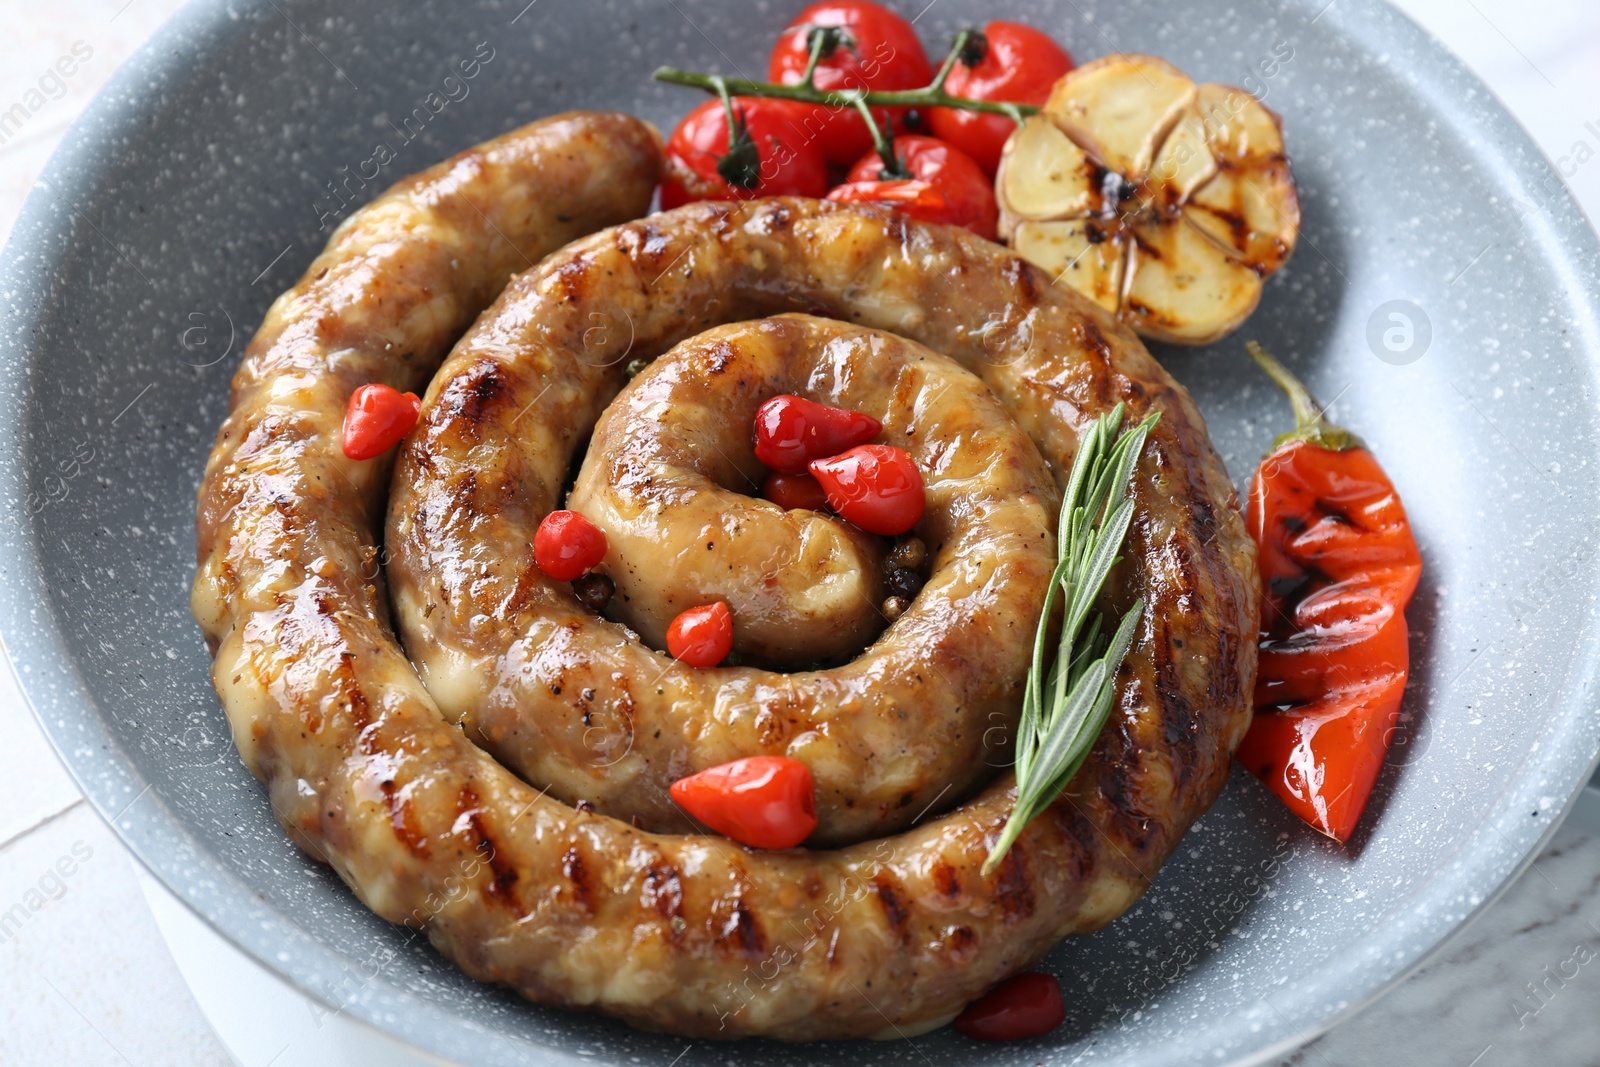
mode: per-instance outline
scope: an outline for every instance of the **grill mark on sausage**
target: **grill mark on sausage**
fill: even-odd
[[[1143,747],[1131,731],[1128,717],[1119,717],[1115,726],[1103,733],[1099,744],[1106,752],[1100,763],[1103,768],[1099,782],[1101,796],[1108,807],[1112,836],[1121,838],[1125,843],[1124,850],[1144,854],[1149,847],[1152,830],[1158,830],[1157,821],[1149,819],[1140,805],[1146,794],[1142,781],[1140,753]]]
[[[399,839],[413,855],[420,859],[426,859],[428,855],[427,838],[414,824],[414,816],[407,797],[392,779],[385,779],[380,785],[391,827]]]
[[[906,925],[910,915],[910,909],[902,894],[904,890],[897,888],[894,881],[889,875],[880,873],[871,883],[879,904],[891,929],[899,936],[904,937],[906,933]]]
[[[1035,266],[1022,258],[1013,256],[1004,261],[1001,270],[1002,278],[1016,290],[1015,303],[1021,305],[1020,310],[1024,312],[1033,308],[1039,303],[1041,281],[1047,281],[1038,276],[1039,272]]]
[[[955,964],[965,964],[974,956],[978,941],[977,936],[971,928],[959,925],[948,928],[942,942],[942,947]]]
[[[575,902],[588,913],[593,914],[591,877],[581,852],[575,845],[568,848],[562,857],[562,873],[571,885]]]
[[[957,869],[939,856],[931,865],[930,874],[937,892],[948,901],[954,902],[961,896],[963,889]]]
[[[1197,742],[1199,723],[1181,680],[1178,662],[1179,649],[1174,647],[1175,633],[1166,624],[1156,626],[1156,637],[1151,647],[1153,692],[1160,714],[1154,719],[1160,726],[1175,791],[1182,794],[1200,760]]]
[[[516,893],[518,872],[500,853],[482,815],[481,799],[475,789],[469,785],[463,785],[458,792],[456,802],[458,816],[454,824],[458,826],[465,820],[472,849],[489,865],[491,877],[482,890],[487,897],[508,907],[519,919],[527,914]]]
[[[682,918],[683,889],[681,872],[672,863],[664,861],[651,865],[645,872],[641,894],[641,906],[670,921],[674,917]]]
[[[735,362],[738,356],[738,352],[733,345],[725,340],[719,340],[707,346],[707,353],[704,364],[704,370],[708,377],[713,377],[719,375]]]
[[[321,591],[314,591],[307,597],[313,609],[312,615],[290,609],[281,612],[277,635],[278,642],[284,649],[296,652],[318,648],[335,649],[345,644],[339,621],[329,596]],[[340,655],[330,674],[330,680],[337,690],[354,730],[363,731],[372,721],[370,705],[361,687],[349,656]],[[302,708],[302,720],[309,731],[318,732],[325,722],[314,704],[307,703]],[[363,746],[376,743],[363,734],[360,741]]]
[[[452,380],[446,389],[440,405],[454,418],[458,418],[474,429],[503,406],[511,395],[509,384],[505,381],[503,368],[493,360],[479,359]]]
[[[719,898],[713,906],[711,919],[713,930],[719,942],[736,954],[750,960],[757,960],[766,956],[765,939],[755,913],[746,906],[741,892],[736,892],[733,896]]]
[[[1019,840],[1010,849],[1002,861],[997,876],[994,896],[1005,922],[1010,923],[1024,920],[1033,914],[1036,904],[1029,877],[1026,870],[1025,859],[1029,851],[1025,842]]]
[[[1111,346],[1097,324],[1092,319],[1086,318],[1081,321],[1079,328],[1079,333],[1083,343],[1095,360],[1103,364],[1110,364],[1112,353]]]

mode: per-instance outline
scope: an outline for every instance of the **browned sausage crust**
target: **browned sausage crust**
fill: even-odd
[[[513,776],[445,722],[390,633],[375,592],[359,576],[377,534],[369,497],[331,477],[335,427],[350,385],[325,360],[293,369],[309,383],[290,388],[255,348],[241,377],[265,384],[239,397],[220,450],[250,441],[249,454],[214,459],[203,487],[197,610],[218,650],[215,678],[245,759],[268,783],[281,819],[384,917],[425,925],[434,943],[475,976],[507,983],[540,1002],[598,1008],[650,1027],[709,1037],[760,1034],[789,1039],[899,1035],[938,1026],[997,980],[1039,959],[1060,937],[1099,928],[1126,908],[1224,784],[1230,753],[1248,723],[1256,625],[1255,566],[1228,481],[1189,399],[1126,331],[1025,263],[970,235],[837,204],[770,201],[691,207],[606,231],[566,249],[517,279],[461,345],[457,357],[504,354],[452,379],[433,402],[482,413],[449,428],[496,437],[511,394],[537,395],[531,432],[560,436],[590,422],[621,383],[618,366],[598,367],[626,343],[589,336],[602,359],[578,360],[592,316],[622,306],[656,350],[720,320],[820,304],[838,316],[912,337],[976,370],[1062,477],[1081,426],[1117,401],[1164,413],[1135,476],[1138,514],[1110,599],[1119,608],[1141,593],[1151,605],[1118,683],[1113,716],[1073,788],[1026,830],[993,878],[978,872],[1013,803],[1009,777],[949,813],[898,835],[833,851],[750,852],[715,837],[654,835],[550,799]],[[558,367],[562,350],[573,357],[543,395],[515,378],[522,367]],[[294,417],[270,394],[293,392]]]
[[[1036,449],[976,376],[918,344],[833,320],[784,316],[709,330],[671,349],[606,410],[569,503],[612,534],[608,567],[619,578],[618,602],[647,586],[651,595],[681,599],[671,613],[721,597],[731,604],[736,633],[764,599],[773,554],[798,543],[788,524],[843,526],[833,518],[783,510],[746,495],[761,472],[750,443],[755,408],[774,394],[796,391],[879,418],[884,442],[906,448],[925,475],[926,513],[917,530],[934,553],[933,573],[911,607],[882,637],[842,667],[785,674],[745,666],[700,671],[663,655],[665,620],[654,630],[655,648],[581,605],[567,583],[545,579],[526,550],[539,518],[554,508],[570,456],[546,434],[563,423],[540,405],[563,388],[602,403],[617,386],[615,373],[574,364],[562,347],[464,341],[439,373],[416,434],[397,468],[386,541],[400,633],[431,695],[496,757],[554,796],[662,833],[687,829],[667,790],[676,778],[746,756],[787,754],[808,764],[816,781],[818,824],[811,846],[846,844],[906,828],[917,816],[947,809],[1007,764],[1037,618],[1053,565],[1057,489]],[[824,619],[779,626],[802,656]],[[453,397],[496,380],[496,403],[466,410]],[[656,351],[658,319],[636,323],[635,350]],[[876,604],[851,591],[849,611],[864,607],[883,628]],[[566,431],[569,443],[589,429],[581,420]]]

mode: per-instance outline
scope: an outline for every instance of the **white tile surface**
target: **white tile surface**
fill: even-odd
[[[223,1065],[229,1059],[187,991],[138,887],[132,860],[84,803],[50,752],[6,671],[0,676],[0,874],[0,1065]],[[1511,1064],[1600,1065],[1600,839],[1569,828],[1524,878],[1443,956],[1366,1012],[1284,1062],[1328,1067],[1385,1063],[1491,1067]],[[1600,162],[1577,157],[1600,152],[1600,0],[1398,0],[1401,6],[1477,69],[1563,170],[1592,219],[1600,219]],[[0,145],[0,241],[66,125],[121,62],[180,5],[174,0],[0,0],[0,110],[29,101],[28,122]],[[78,43],[92,54],[58,83],[50,71]]]
[[[228,1057],[206,1023],[171,959],[139,890],[133,863],[107,827],[81,802],[3,849],[0,865],[0,1004],[4,1004],[4,1021],[0,1028],[0,1064],[19,1065],[225,1067]]]

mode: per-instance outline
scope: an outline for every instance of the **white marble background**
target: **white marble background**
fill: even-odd
[[[0,1064],[222,1067],[231,1059],[183,982],[140,889],[136,864],[84,802],[37,729],[8,671],[0,673],[0,911],[38,891],[46,903],[11,937],[0,931]],[[1600,1065],[1600,837],[1569,826],[1516,885],[1440,957],[1366,1011],[1283,1062],[1318,1067],[1393,1063],[1471,1067]],[[1478,70],[1558,164],[1600,120],[1600,0],[1399,0],[1404,8]],[[0,149],[0,241],[65,128],[117,66],[179,6],[179,0],[0,0],[0,110],[17,101],[78,41],[92,50],[54,99],[47,99]],[[1563,170],[1591,219],[1600,218],[1600,166],[1568,163]],[[267,1067],[275,1054],[245,1051],[245,1067]],[[332,1065],[349,1061],[300,1057],[299,1063]],[[271,1067],[288,1067],[295,1055],[279,1055]]]

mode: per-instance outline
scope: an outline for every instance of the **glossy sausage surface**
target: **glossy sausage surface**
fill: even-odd
[[[1135,418],[1154,408],[1164,413],[1136,473],[1137,518],[1107,601],[1118,610],[1141,594],[1150,605],[1118,684],[1112,717],[1074,786],[1025,832],[992,878],[978,872],[1013,803],[1009,775],[958,807],[897,834],[831,851],[750,852],[715,836],[654,834],[556,801],[504,769],[443,717],[392,633],[372,572],[383,478],[332,458],[345,397],[362,376],[415,384],[433,350],[376,340],[448,334],[414,304],[375,302],[363,331],[347,331],[360,366],[344,366],[340,347],[295,348],[285,337],[316,337],[330,316],[318,302],[280,304],[250,354],[202,490],[196,611],[218,651],[214,676],[245,761],[266,781],[283,823],[383,917],[425,926],[433,943],[476,977],[505,983],[540,1002],[609,1011],[639,1025],[690,1035],[805,1038],[908,1035],[940,1025],[1000,979],[1037,961],[1061,937],[1103,927],[1142,892],[1191,822],[1215,800],[1248,719],[1256,640],[1254,559],[1227,478],[1190,400],[1127,331],[1029,265],[972,235],[849,206],[783,200],[691,207],[616,227],[575,243],[518,277],[460,344],[430,394],[430,422],[411,439],[407,462],[441,462],[440,477],[461,479],[455,458],[531,449],[575,452],[578,436],[622,385],[622,355],[654,355],[718,322],[808,307],[924,343],[978,373],[1061,480],[1086,421],[1124,399]],[[319,263],[362,280],[349,293],[388,292],[390,269],[361,214]],[[600,167],[579,185],[571,210],[614,208]],[[486,593],[553,604],[554,590],[496,586],[491,575]],[[549,366],[563,372],[545,393],[519,379]],[[415,254],[437,265],[451,259],[418,232]],[[551,500],[561,487],[530,481],[529,500]],[[596,317],[633,330],[595,335]],[[511,399],[533,396],[520,421]]]

